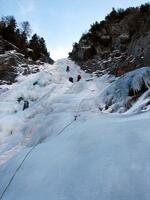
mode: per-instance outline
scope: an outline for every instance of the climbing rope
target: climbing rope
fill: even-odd
[[[0,200],[2,200],[7,190],[11,184],[17,173],[20,169],[27,158],[32,152],[36,147],[36,145],[37,147],[39,143],[38,143],[32,147],[27,153],[23,159],[20,164],[16,169],[10,180],[2,193],[0,197]],[[86,98],[87,100],[87,98],[91,93],[95,91],[96,90],[93,90],[86,88],[91,91],[90,92],[90,93],[83,98],[80,102],[78,106],[77,112],[75,113],[77,113],[74,117],[74,119],[59,131],[57,135],[59,135],[66,129],[70,126],[71,126],[73,122],[75,122],[80,115],[79,116],[80,107],[82,103]]]
[[[77,116],[74,116],[74,119],[61,130],[57,135],[59,135],[67,128],[75,121],[77,120]]]
[[[2,199],[6,192],[11,183],[19,170],[28,156],[33,150],[36,146],[36,145],[32,147],[25,156],[21,163],[20,164],[15,171],[13,175],[5,188],[0,197],[0,200],[2,200]]]
[[[15,177],[17,173],[20,169],[27,158],[32,152],[36,147],[36,145],[37,147],[39,143],[38,143],[32,147],[25,156],[23,160],[22,160],[20,164],[16,169],[10,180],[2,193],[0,197],[0,200],[2,200],[7,190]],[[74,119],[59,131],[57,135],[59,135],[67,128],[75,121],[77,120],[77,116],[74,116]]]

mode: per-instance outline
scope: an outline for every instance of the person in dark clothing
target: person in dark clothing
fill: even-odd
[[[68,66],[67,65],[66,72],[69,72],[70,71],[70,67]]]
[[[20,97],[17,99],[18,103],[19,103],[24,100],[23,97]]]
[[[69,77],[69,81],[73,83],[73,78],[71,77]]]
[[[29,107],[29,103],[26,99],[24,102],[23,109],[24,110],[28,108]]]
[[[81,76],[80,73],[77,77],[77,81],[80,81],[81,80]]]

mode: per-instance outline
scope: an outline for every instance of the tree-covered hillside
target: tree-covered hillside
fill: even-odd
[[[30,25],[28,21],[25,21],[23,22],[19,25],[16,20],[13,16],[5,16],[7,17],[2,17],[0,20],[0,31],[1,41],[2,39],[4,44],[2,49],[2,46],[1,48],[1,53],[3,53],[2,51],[11,50],[12,50],[12,45],[14,45],[13,48],[17,47],[17,51],[25,55],[26,58],[30,58],[34,61],[39,60],[52,63],[52,59],[50,57],[50,53],[48,52],[44,38],[37,35],[36,33],[31,36],[31,32],[32,33]]]

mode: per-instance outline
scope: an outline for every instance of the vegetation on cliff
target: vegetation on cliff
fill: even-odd
[[[84,69],[91,71],[106,69],[116,74],[118,74],[116,70],[122,71],[121,74],[125,71],[131,71],[131,70],[141,66],[146,66],[150,64],[150,3],[145,4],[138,7],[130,7],[126,9],[120,9],[116,10],[113,8],[110,14],[107,15],[103,21],[93,23],[87,34],[83,34],[81,38],[78,43],[74,43],[72,52],[69,53],[69,57],[77,63]]]
[[[46,62],[52,62],[49,52],[48,52],[44,38],[37,35],[38,34],[33,34],[33,36],[31,36],[31,28],[29,22],[27,21],[22,22],[20,26],[17,23],[16,19],[12,16],[5,16],[7,17],[2,17],[0,21],[0,35],[2,40],[6,41],[8,42],[3,42],[4,44],[2,49],[1,47],[1,53],[3,53],[3,51],[10,50],[12,50],[12,45],[14,45],[14,48],[17,48],[17,51],[25,55],[26,58],[30,58],[34,61],[38,60],[38,59],[42,60]]]

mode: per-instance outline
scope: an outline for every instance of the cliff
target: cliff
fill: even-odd
[[[94,23],[86,34],[83,34],[79,42],[74,44],[72,52],[69,53],[69,57],[74,61],[81,66],[82,69],[91,72],[95,72],[95,71],[99,74],[104,73],[107,71],[118,76],[123,74],[134,69],[150,65],[150,4],[148,3],[135,8],[129,8],[125,10],[121,9],[117,10],[113,9],[111,13],[105,17],[104,21]]]

